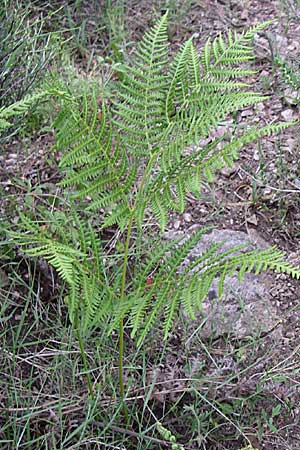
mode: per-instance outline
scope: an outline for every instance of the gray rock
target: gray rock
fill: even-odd
[[[274,282],[274,277],[272,273],[266,273],[259,275],[255,275],[250,273],[240,282],[236,275],[225,278],[224,293],[222,298],[218,298],[217,293],[217,279],[212,285],[207,298],[203,303],[202,307],[202,311],[199,315],[199,322],[189,321],[188,327],[190,327],[191,335],[198,326],[200,321],[204,324],[198,332],[203,338],[218,337],[227,334],[232,334],[239,338],[243,338],[249,336],[255,336],[272,331],[272,335],[274,339],[280,339],[282,331],[279,322],[279,318],[274,307],[271,302],[269,293]],[[203,236],[202,240],[198,243],[191,253],[185,265],[204,252],[211,244],[222,242],[221,251],[225,251],[235,246],[242,245],[246,245],[248,250],[269,248],[269,245],[255,232],[248,234],[231,230],[215,230]],[[178,232],[172,239],[183,234]]]
[[[9,280],[7,275],[1,268],[0,271],[0,289],[8,285],[9,284]]]
[[[289,121],[293,121],[295,119],[294,116],[293,110],[289,109],[284,109],[286,110],[282,111],[281,115],[284,120]]]
[[[287,105],[294,106],[292,105],[297,105],[299,102],[299,94],[297,90],[293,90],[289,88],[287,88],[284,92],[284,99]]]
[[[192,220],[192,218],[191,214],[187,213],[185,213],[184,215],[183,213],[183,218],[185,222],[190,223]]]

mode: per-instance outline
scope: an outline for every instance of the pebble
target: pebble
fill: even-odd
[[[173,228],[176,230],[178,230],[181,224],[180,220],[176,220],[173,225]]]
[[[245,110],[241,112],[241,117],[248,117],[253,115],[253,111],[250,109],[246,110]]]
[[[185,222],[190,223],[192,220],[192,218],[191,214],[187,213],[185,213],[184,215],[183,213],[183,218]]]
[[[256,110],[259,111],[264,111],[265,107],[263,103],[258,103],[256,106]]]
[[[201,227],[202,226],[198,223],[191,225],[188,230],[188,231],[193,233],[194,232],[198,231]]]
[[[292,331],[288,331],[285,333],[285,337],[288,338],[293,338],[294,336],[294,332]]]
[[[289,88],[284,91],[284,99],[287,105],[294,105],[298,103],[299,101],[299,95],[298,91],[295,91]]]
[[[237,165],[233,165],[232,167],[225,167],[222,169],[221,170],[221,174],[226,177],[228,178],[232,175],[237,171]]]
[[[255,151],[253,155],[253,159],[256,161],[259,161],[260,159],[260,155],[258,151]]]
[[[282,111],[281,116],[285,119],[283,120],[289,121],[293,121],[294,119],[294,114],[292,109],[284,109],[286,110]]]

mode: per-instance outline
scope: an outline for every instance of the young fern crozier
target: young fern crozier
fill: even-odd
[[[85,94],[79,99],[63,98],[62,109],[55,123],[56,133],[56,147],[62,154],[60,165],[63,175],[61,186],[65,191],[70,207],[68,211],[52,213],[42,219],[47,226],[40,226],[24,215],[20,216],[19,230],[11,233],[15,243],[21,246],[28,255],[45,258],[55,268],[68,286],[67,303],[71,322],[78,320],[82,332],[104,320],[109,322],[109,331],[119,329],[119,371],[121,396],[125,395],[122,372],[124,319],[128,320],[132,338],[137,337],[139,345],[151,329],[157,318],[163,316],[164,338],[168,336],[177,310],[181,305],[193,320],[214,279],[218,278],[219,295],[222,296],[225,277],[237,271],[240,280],[248,272],[258,273],[270,269],[300,278],[300,269],[291,267],[284,259],[283,253],[273,247],[267,250],[241,252],[239,247],[220,253],[220,245],[214,244],[192,263],[181,270],[184,261],[208,228],[203,228],[187,239],[161,245],[150,255],[130,258],[143,234],[143,226],[152,211],[162,231],[166,228],[170,211],[184,212],[187,192],[200,195],[202,180],[212,181],[216,170],[233,164],[243,146],[270,134],[279,132],[294,123],[283,123],[248,129],[223,143],[222,139],[213,139],[206,145],[198,144],[225,118],[244,107],[263,101],[265,97],[251,90],[249,84],[239,81],[253,73],[245,64],[253,59],[252,41],[255,34],[268,26],[267,22],[238,35],[234,31],[207,42],[200,56],[191,39],[184,43],[171,63],[168,50],[166,14],[144,37],[138,47],[130,64],[122,66],[122,78],[115,86],[114,94],[109,107],[104,102],[99,106],[95,96]],[[113,267],[106,256],[101,234],[112,225],[123,235],[123,252],[115,255]],[[151,283],[146,284],[150,273]]]

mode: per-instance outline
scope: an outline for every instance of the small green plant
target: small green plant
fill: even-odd
[[[109,0],[105,1],[104,13],[103,17],[104,27],[108,35],[109,49],[111,52],[114,62],[119,62],[123,61],[123,49],[125,45],[125,21],[125,3],[119,0],[115,1]]]
[[[0,37],[0,110],[12,104],[17,104],[17,102],[27,101],[29,98],[40,85],[45,74],[46,68],[58,53],[58,40],[60,33],[51,33],[44,30],[45,27],[46,17],[34,15],[32,9],[32,3],[12,0],[4,0],[0,6],[0,18],[1,22]],[[9,129],[5,131],[2,127],[2,136],[1,141],[5,139]],[[11,115],[12,122],[16,124],[17,116]],[[15,127],[16,133],[19,127]]]
[[[184,450],[184,447],[176,442],[176,437],[172,434],[170,430],[166,429],[160,422],[157,422],[156,426],[157,430],[162,437],[167,441],[170,442],[172,450]]]
[[[52,60],[56,53],[56,46],[53,40],[54,36],[50,33],[43,32],[44,21],[44,17],[37,17],[34,19],[30,16],[31,12],[30,5],[25,6],[23,2],[7,0],[1,3],[0,10],[1,27],[0,34],[0,107],[20,100],[30,93],[35,86],[40,82],[43,77],[46,65]]]
[[[4,132],[8,128],[12,127],[13,123],[10,120],[16,117],[21,116],[27,112],[40,100],[46,97],[47,93],[45,92],[42,92],[27,96],[23,99],[8,106],[4,106],[0,108],[0,133]]]
[[[280,70],[280,74],[282,79],[284,83],[292,89],[295,90],[300,90],[300,68],[299,64],[292,64],[292,63],[288,61],[283,59],[280,55],[277,55],[275,59],[275,66]],[[299,102],[299,99],[295,99],[295,104]]]
[[[48,98],[52,96],[56,97],[69,98],[70,100],[70,95],[66,91],[62,91],[57,87],[51,87],[45,86],[45,89],[36,92],[30,95],[25,96],[24,98],[9,105],[0,107],[0,135],[8,129],[13,126],[13,119],[24,115],[39,102]]]
[[[138,47],[131,63],[119,67],[122,76],[116,84],[113,98],[109,102],[85,93],[79,98],[64,98],[61,112],[55,121],[56,137],[56,148],[62,152],[60,163],[62,174],[61,184],[70,207],[32,216],[21,214],[17,230],[10,233],[14,243],[22,247],[28,256],[45,258],[57,271],[67,287],[66,301],[70,320],[77,333],[91,397],[94,397],[93,388],[83,347],[83,334],[92,327],[107,326],[107,333],[117,330],[119,338],[119,381],[121,399],[125,394],[123,376],[124,324],[131,330],[130,336],[140,345],[160,317],[165,340],[168,336],[179,308],[183,307],[191,319],[195,319],[214,279],[218,278],[218,293],[222,297],[225,277],[236,271],[241,279],[252,270],[257,274],[269,268],[299,278],[300,269],[292,267],[284,259],[284,254],[274,247],[261,251],[250,251],[237,247],[221,253],[219,244],[215,244],[187,266],[183,263],[200,238],[211,229],[206,226],[188,238],[161,244],[149,253],[142,251],[148,217],[155,216],[162,232],[166,227],[170,211],[184,212],[186,193],[190,191],[200,196],[202,180],[213,181],[215,171],[233,163],[244,145],[293,125],[289,123],[274,124],[261,128],[250,128],[224,143],[218,138],[205,145],[199,144],[201,138],[209,136],[212,128],[229,115],[248,105],[263,101],[265,97],[250,90],[248,85],[239,79],[254,73],[242,64],[253,59],[252,39],[254,35],[269,24],[261,24],[239,35],[231,32],[206,43],[199,57],[191,39],[184,43],[172,62],[168,54],[167,29],[167,12],[156,25],[146,33]],[[112,228],[120,234],[118,249],[111,249],[108,256],[105,247],[105,234]]]
[[[262,418],[265,424],[267,424],[267,425],[272,432],[276,433],[278,430],[274,423],[274,419],[276,419],[276,417],[280,416],[281,412],[281,405],[279,402],[277,405],[272,408],[271,415],[268,414],[264,408],[262,411]]]

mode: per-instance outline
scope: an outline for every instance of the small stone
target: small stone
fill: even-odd
[[[288,338],[294,338],[295,336],[294,337],[294,332],[290,331],[288,331],[285,333],[285,337]]]
[[[184,215],[183,213],[183,218],[185,222],[190,223],[192,220],[192,218],[191,214],[187,213],[185,213]]]
[[[257,226],[258,222],[257,217],[255,214],[252,214],[251,216],[246,219],[248,223],[252,224],[256,226]]]
[[[241,13],[240,18],[243,20],[247,20],[249,17],[249,11],[245,8],[243,8]]]
[[[265,107],[263,103],[258,103],[256,106],[256,110],[259,111],[264,111]]]
[[[270,73],[266,70],[262,70],[260,74],[260,77],[269,77],[270,75]]]
[[[260,159],[260,155],[258,151],[255,151],[253,155],[253,159],[256,161],[259,161]]]
[[[10,153],[8,156],[9,158],[14,160],[18,158],[18,154],[14,153]]]
[[[2,288],[8,285],[9,284],[9,280],[7,275],[1,268],[0,270],[0,288]]]
[[[173,225],[173,228],[176,230],[178,230],[180,226],[181,223],[180,220],[176,220]]]
[[[267,187],[263,190],[263,195],[266,196],[271,194],[272,191],[273,190]]]
[[[281,116],[282,116],[284,120],[289,121],[293,121],[294,119],[294,114],[292,109],[287,109],[283,111],[282,110]]]
[[[221,170],[221,174],[226,177],[228,178],[232,175],[237,172],[237,167],[238,166],[234,165],[230,167],[225,167],[222,169]]]
[[[249,109],[247,110],[245,110],[241,112],[241,117],[248,117],[253,115],[253,111]]]
[[[293,90],[289,88],[284,91],[284,99],[286,104],[292,106],[292,105],[296,105],[300,100],[298,91],[293,91]]]
[[[201,225],[198,223],[192,225],[188,228],[188,232],[190,233],[193,233],[197,231],[201,228]]]

